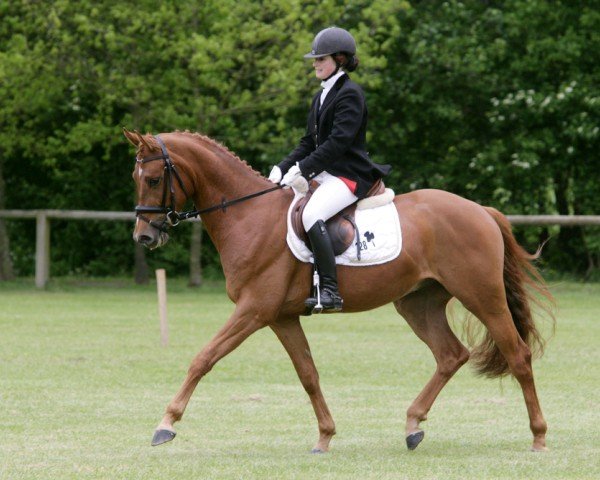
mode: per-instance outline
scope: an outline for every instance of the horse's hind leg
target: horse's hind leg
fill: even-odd
[[[485,325],[494,341],[507,362],[511,372],[520,384],[523,393],[530,422],[530,428],[534,437],[531,449],[535,451],[546,451],[546,440],[547,424],[544,418],[538,398],[534,382],[531,350],[520,337],[515,325],[502,291],[500,295],[493,296],[474,296],[471,303],[463,302],[468,309]],[[495,303],[493,299],[504,299]]]
[[[270,326],[283,345],[290,357],[302,384],[310,399],[318,421],[319,433],[319,440],[311,453],[322,453],[328,451],[330,441],[335,433],[335,425],[320,388],[318,372],[312,358],[309,345],[298,317],[278,320],[280,321]]]
[[[433,354],[437,364],[436,370],[432,377],[407,410],[406,437],[407,447],[411,450],[415,449],[422,440],[425,433],[419,427],[421,421],[426,421],[428,413],[436,398],[442,389],[450,379],[469,358],[469,352],[456,337],[449,327],[445,311],[448,302],[451,296],[440,284],[436,283],[427,286],[395,302],[396,309],[405,319],[420,339],[429,347]]]

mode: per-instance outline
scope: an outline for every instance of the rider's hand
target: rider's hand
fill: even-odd
[[[268,180],[276,184],[280,183],[282,179],[282,172],[281,170],[278,166],[274,166],[271,171],[269,175]]]
[[[300,169],[297,164],[290,168],[286,174],[281,181],[282,185],[290,186],[297,192],[301,194],[305,194],[308,190],[308,182],[302,175]]]

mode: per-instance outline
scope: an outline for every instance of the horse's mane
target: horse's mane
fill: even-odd
[[[236,160],[257,176],[263,177],[263,175],[246,162],[224,145],[212,138],[196,132],[192,132],[188,130],[182,131],[177,130],[173,133],[190,137],[201,142],[221,157],[230,158]]]

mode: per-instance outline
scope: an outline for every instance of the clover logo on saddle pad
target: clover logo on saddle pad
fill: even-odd
[[[375,234],[370,232],[371,231],[366,231],[363,236],[366,240],[359,241],[358,243],[358,247],[362,253],[362,251],[364,251],[368,250],[368,242],[372,243],[372,247],[375,247],[375,243],[373,241],[375,237]]]

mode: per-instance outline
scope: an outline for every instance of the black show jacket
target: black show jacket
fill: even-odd
[[[345,74],[338,79],[326,97],[324,103],[319,110],[320,90],[313,98],[309,114],[306,134],[301,139],[299,145],[278,165],[284,175],[296,161],[304,177],[309,181],[324,170],[332,175],[346,178],[357,183],[355,194],[358,198],[363,198],[375,182],[389,173],[391,165],[379,165],[371,161],[366,150],[367,107],[362,89]]]

